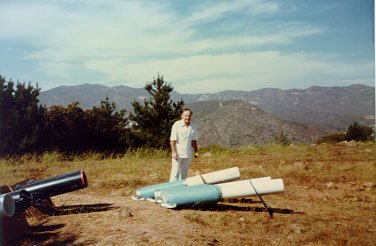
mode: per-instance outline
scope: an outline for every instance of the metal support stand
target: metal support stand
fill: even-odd
[[[271,218],[273,218],[273,213],[272,209],[268,206],[267,205],[264,201],[260,194],[259,194],[254,186],[251,181],[250,179],[249,181],[254,190],[256,194],[259,198],[268,212]]]

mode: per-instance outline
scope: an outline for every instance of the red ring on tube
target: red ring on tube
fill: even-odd
[[[80,172],[82,184],[84,188],[87,187],[87,179],[85,174],[84,171],[81,170]]]

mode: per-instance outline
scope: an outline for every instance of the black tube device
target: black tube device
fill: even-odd
[[[88,187],[87,178],[84,171],[78,170],[72,172],[57,176],[41,180],[34,181],[34,180],[30,182],[26,185],[16,187],[16,191],[7,193],[12,197],[15,202],[16,207],[16,211],[23,210],[28,207],[32,203],[38,200],[48,199],[53,196],[59,195]]]

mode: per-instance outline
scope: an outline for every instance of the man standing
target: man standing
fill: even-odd
[[[196,159],[198,157],[197,138],[198,138],[196,125],[190,121],[193,114],[190,109],[187,108],[182,111],[181,120],[175,122],[172,127],[170,138],[170,144],[172,152],[172,164],[170,178],[170,182],[186,178],[192,157],[192,147],[194,151]]]

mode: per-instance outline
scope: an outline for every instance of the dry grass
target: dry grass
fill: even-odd
[[[25,245],[34,244],[43,245],[217,245],[376,245],[375,187],[376,147],[375,143],[363,143],[353,147],[324,144],[316,146],[301,145],[285,147],[277,145],[259,146],[248,146],[233,150],[217,148],[202,149],[200,158],[193,160],[190,171],[190,175],[209,172],[236,166],[240,168],[241,179],[268,176],[284,179],[286,193],[264,196],[264,200],[274,210],[274,219],[270,218],[257,197],[222,201],[217,204],[212,204],[169,210],[152,203],[144,201],[133,201],[130,197],[137,188],[167,181],[170,169],[169,153],[161,151],[152,151],[142,150],[130,152],[123,156],[110,159],[103,159],[95,153],[75,157],[70,161],[66,161],[57,153],[49,153],[41,157],[25,156],[19,160],[0,160],[0,179],[2,184],[11,184],[30,177],[43,178],[79,169],[84,170],[88,176],[89,188],[59,196],[53,198],[55,205],[70,212],[55,216],[46,217],[43,222],[33,221],[34,229],[19,243]]]

